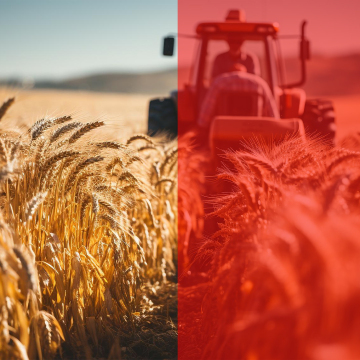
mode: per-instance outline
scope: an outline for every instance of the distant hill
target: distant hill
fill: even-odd
[[[52,88],[72,90],[84,90],[102,92],[134,93],[155,94],[164,93],[165,89],[172,89],[177,87],[177,70],[167,70],[166,71],[132,74],[134,73],[114,73],[96,74],[88,76],[71,79],[59,82],[35,82],[35,88]]]
[[[166,94],[170,91],[177,88],[177,77],[178,71],[175,69],[162,71],[143,73],[109,73],[97,74],[59,81],[36,81],[33,88],[40,88],[95,91],[100,92],[135,93],[152,94]],[[330,57],[316,56],[308,62],[308,79],[304,88],[310,96],[330,96],[360,94],[360,53],[344,55]],[[292,82],[299,78],[299,71],[300,67],[299,60],[294,58],[290,58],[285,60],[288,82]],[[0,81],[0,85],[21,85],[20,81],[12,79],[8,80]],[[179,69],[179,72],[186,72],[186,69]]]
[[[173,69],[156,72],[140,73],[103,73],[63,80],[61,81],[43,80],[35,81],[32,88],[41,89],[83,90],[88,91],[105,92],[128,93],[157,94],[166,94],[171,90],[177,88],[177,69]],[[17,79],[0,80],[0,85],[15,86],[22,86],[22,82]]]
[[[307,63],[308,74],[306,83],[304,88],[310,96],[326,96],[351,95],[360,94],[360,53],[346,55],[329,57],[320,56],[316,56]],[[299,77],[299,59],[287,59],[285,63],[287,70],[289,81]]]

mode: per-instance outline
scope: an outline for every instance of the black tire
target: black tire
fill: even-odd
[[[149,105],[148,124],[148,133],[151,137],[159,133],[165,133],[172,137],[176,137],[178,132],[177,119],[177,109],[175,104],[172,98],[165,98],[161,99],[157,99],[151,100]]]
[[[307,135],[311,137],[312,136],[319,137],[331,145],[335,145],[336,126],[335,119],[335,114],[334,107],[332,101],[320,99],[315,99],[313,100],[307,100],[305,104],[304,112],[302,118]]]

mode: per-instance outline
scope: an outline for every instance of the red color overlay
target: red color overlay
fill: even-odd
[[[332,102],[325,99],[309,100],[301,88],[306,78],[305,70],[309,52],[304,23],[301,41],[301,76],[287,84],[280,70],[279,51],[277,44],[279,27],[276,23],[246,22],[244,14],[227,8],[218,1],[178,0],[178,11],[178,271],[179,281],[178,304],[178,359],[183,360],[215,359],[219,360],[360,359],[359,335],[360,321],[358,275],[360,271],[359,211],[360,177],[358,140],[347,143],[350,149],[334,148],[334,111]],[[322,135],[314,139],[313,133]]]

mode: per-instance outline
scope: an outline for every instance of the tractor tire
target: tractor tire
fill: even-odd
[[[165,98],[161,99],[157,99],[151,100],[149,105],[148,122],[148,134],[153,137],[155,134],[164,133],[172,138],[177,136],[178,129],[177,124],[177,109],[175,104],[172,98]]]
[[[336,126],[335,119],[335,114],[334,107],[332,101],[320,99],[315,99],[313,100],[307,100],[305,104],[304,112],[302,118],[307,135],[311,137],[314,136],[320,138],[330,145],[335,145]]]

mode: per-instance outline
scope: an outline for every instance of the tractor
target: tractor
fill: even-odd
[[[310,43],[305,34],[307,21],[302,22],[300,35],[292,36],[280,35],[278,23],[258,23],[246,22],[244,12],[240,10],[230,10],[224,22],[204,22],[197,25],[195,37],[199,44],[196,60],[192,65],[191,79],[168,97],[150,100],[148,118],[148,134],[166,133],[174,137],[191,130],[200,130],[211,149],[230,147],[243,138],[258,136],[274,140],[283,138],[287,134],[295,133],[305,138],[314,135],[331,144],[335,142],[335,115],[332,101],[320,99],[307,99],[304,90],[300,88],[306,81],[306,63],[310,58]],[[227,54],[233,42],[238,42],[243,59],[242,70],[250,74],[246,76],[261,84],[263,93],[253,92],[230,86],[219,91],[210,99],[213,103],[211,117],[207,127],[199,127],[199,120],[204,112],[204,108],[208,107],[209,95],[215,85],[219,83],[215,75],[220,72],[221,77],[231,74],[235,69],[226,69]],[[281,54],[280,38],[299,38],[300,47],[299,56],[301,68],[300,79],[292,83],[285,83],[285,71]],[[166,36],[163,40],[163,56],[174,56],[175,36]],[[259,108],[259,101],[264,92],[275,109],[270,116]]]

